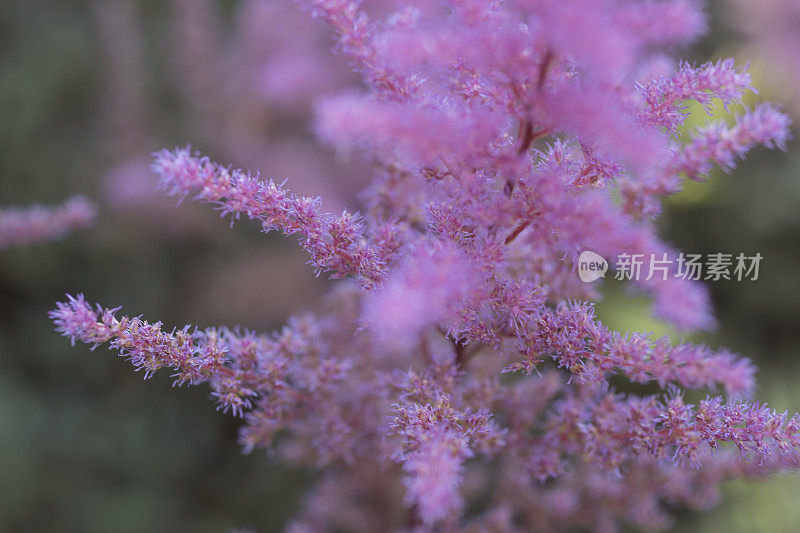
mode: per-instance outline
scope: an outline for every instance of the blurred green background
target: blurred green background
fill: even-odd
[[[260,234],[252,225],[240,224],[233,231],[209,209],[148,198],[133,209],[104,201],[104,178],[119,156],[109,148],[106,91],[108,70],[95,2],[72,0],[1,0],[0,5],[0,205],[60,202],[76,191],[98,201],[101,210],[96,226],[56,243],[7,251],[0,255],[0,531],[224,531],[233,527],[254,527],[261,531],[276,531],[298,507],[302,488],[311,474],[274,466],[267,454],[242,455],[236,442],[237,420],[216,413],[204,387],[174,390],[167,374],[146,382],[123,361],[103,349],[72,348],[53,332],[45,312],[66,293],[84,292],[87,298],[176,325],[238,324],[267,331],[280,325],[284,316],[308,306],[324,289],[291,241]],[[798,347],[800,341],[800,149],[795,141],[786,153],[756,150],[734,174],[715,172],[709,183],[693,185],[671,202],[661,222],[664,236],[686,252],[761,253],[764,257],[758,282],[719,282],[711,286],[720,324],[718,331],[691,338],[752,356],[760,368],[760,397],[779,409],[800,410]],[[144,150],[198,141],[170,74],[169,5],[153,0],[132,3],[143,27],[142,71],[129,73],[147,93],[158,143]],[[718,531],[800,531],[800,477],[787,475],[762,483],[730,483],[725,488],[725,503],[707,515],[681,515],[677,530]],[[612,284],[599,311],[609,324],[620,329],[673,333],[647,318],[645,299],[630,298]],[[717,18],[710,35],[689,53],[696,61],[732,54],[744,62],[737,35]],[[216,3],[224,22],[238,3],[234,0]],[[722,16],[725,4],[713,4],[711,12]],[[755,73],[768,71],[771,65],[755,64]]]

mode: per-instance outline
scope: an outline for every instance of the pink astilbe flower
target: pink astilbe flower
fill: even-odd
[[[713,388],[717,385],[723,386],[728,394],[749,396],[754,387],[754,368],[747,359],[738,358],[725,350],[715,352],[705,347],[688,344],[672,346],[667,339],[652,340],[648,335],[638,333],[624,336],[608,330],[596,319],[591,306],[574,304],[551,311],[545,311],[539,315],[535,330],[524,340],[526,348],[539,357],[543,354],[550,354],[556,362],[578,376],[587,371],[591,374],[598,369],[605,371],[619,370],[631,381],[644,384],[655,380],[662,388],[671,383],[680,383],[692,388]],[[523,369],[530,374],[536,361],[525,360],[511,365],[506,370],[511,371]]]
[[[237,332],[225,329],[209,329],[201,331],[187,326],[179,330],[165,331],[160,322],[150,323],[137,317],[116,317],[117,309],[93,308],[79,295],[57,305],[50,315],[60,333],[75,340],[91,344],[93,348],[107,343],[147,378],[161,368],[171,368],[174,372],[175,384],[196,384],[209,381],[221,409],[241,416],[244,409],[250,409],[253,397],[275,395],[282,389],[290,387],[290,368],[295,347],[285,345],[286,338],[270,339],[256,336],[249,331]],[[345,362],[323,363],[314,372],[326,373],[325,379],[338,379],[347,366]],[[309,375],[303,376],[304,386],[316,388],[320,379]]]
[[[445,430],[429,429],[424,434],[424,442],[417,445],[417,449],[408,453],[403,463],[404,469],[408,474],[406,480],[409,502],[417,506],[424,525],[431,525],[445,518],[461,507],[459,491],[459,482],[463,471],[462,459],[466,454],[466,447],[462,439],[451,432]]]
[[[377,281],[383,276],[386,266],[396,251],[399,237],[397,229],[388,224],[380,226],[375,244],[367,245],[363,226],[358,217],[346,211],[337,218],[322,212],[320,198],[299,197],[272,181],[261,181],[239,170],[230,170],[212,163],[209,159],[193,156],[188,148],[172,152],[164,151],[157,154],[153,168],[160,178],[160,185],[171,194],[183,197],[195,192],[197,199],[218,205],[223,214],[231,214],[236,218],[242,214],[261,221],[265,231],[279,230],[287,235],[300,234],[303,247],[311,254],[311,263],[318,271],[329,271],[337,278],[356,273],[366,281]]]
[[[713,123],[695,133],[689,143],[681,149],[674,165],[692,179],[702,179],[715,165],[729,172],[735,167],[737,158],[742,158],[746,152],[756,145],[785,149],[789,137],[788,128],[790,121],[787,116],[777,110],[771,104],[762,104],[738,117],[734,126],[727,126],[717,123]]]
[[[212,204],[224,214],[258,220],[264,230],[297,236],[316,271],[340,280],[317,314],[292,319],[281,331],[265,336],[234,329],[169,329],[70,297],[50,314],[61,334],[93,346],[106,344],[147,374],[170,367],[178,383],[209,383],[221,408],[245,417],[239,440],[246,451],[269,447],[280,461],[323,470],[290,531],[487,530],[618,530],[624,523],[649,529],[668,527],[673,506],[705,508],[715,503],[720,482],[795,468],[800,442],[798,419],[751,402],[755,369],[749,361],[725,350],[611,331],[595,316],[596,284],[582,283],[575,270],[579,253],[589,249],[609,259],[628,254],[665,261],[679,253],[657,236],[653,220],[661,197],[679,190],[683,175],[700,180],[715,166],[728,170],[753,146],[784,147],[789,120],[768,103],[746,112],[731,125],[719,121],[681,140],[687,99],[709,108],[714,97],[733,108],[751,86],[747,71],[728,61],[672,69],[664,52],[690,43],[706,26],[704,15],[695,1],[418,1],[393,13],[390,5],[339,0],[301,0],[300,5],[332,26],[336,49],[361,76],[365,89],[332,96],[317,104],[317,133],[340,153],[358,152],[375,167],[376,178],[363,194],[363,213],[326,214],[319,198],[296,195],[281,184],[220,165],[187,149],[158,152],[153,168],[166,192]],[[655,315],[686,331],[713,326],[707,286],[678,278],[670,268],[655,276],[647,259],[632,286],[651,296]],[[690,390],[709,396],[696,405],[683,401]]]
[[[361,2],[356,0],[298,0],[298,4],[309,10],[312,15],[326,21],[336,34],[336,51],[353,60],[355,69],[363,76],[365,81],[379,90],[398,98],[405,98],[414,94],[419,81],[396,71],[380,56],[375,41],[375,25],[371,23],[368,15],[361,7]]]
[[[696,38],[705,30],[705,18],[696,2],[686,1],[666,1],[622,2],[617,5],[605,2],[515,0],[515,3],[531,13],[532,20],[548,45],[576,59],[580,65],[604,76],[622,72],[629,68],[643,50],[656,44],[681,44]]]
[[[641,90],[645,106],[644,116],[649,121],[664,128],[671,133],[676,133],[677,129],[684,121],[687,115],[684,103],[687,100],[694,100],[701,104],[709,111],[713,98],[719,98],[725,106],[740,101],[745,91],[752,89],[750,76],[745,69],[736,69],[733,59],[727,59],[697,67],[683,63],[675,73],[644,85]]]
[[[53,240],[59,239],[71,231],[87,227],[94,221],[96,214],[95,208],[89,201],[82,197],[74,197],[61,205],[49,207],[40,205],[29,207],[10,207],[0,208],[0,251],[13,247],[34,245]]]
[[[712,169],[718,167],[725,171],[732,171],[740,159],[755,146],[760,145],[772,148],[784,149],[791,136],[789,130],[790,118],[770,104],[766,103],[737,116],[734,124],[730,125],[723,122],[715,122],[693,133],[687,143],[677,149],[669,161],[660,169],[646,179],[631,180],[621,185],[626,213],[637,215],[653,215],[658,213],[660,209],[657,197],[674,193],[680,190],[680,176],[684,175],[694,180],[702,181]]]
[[[472,127],[463,127],[468,115],[468,109],[455,106],[432,106],[428,109],[411,110],[391,102],[385,103],[342,97],[327,100],[319,108],[318,116],[320,136],[341,150],[350,151],[354,148],[371,148],[387,154],[392,154],[400,160],[423,162],[433,165],[455,152],[462,150],[476,158],[486,156],[482,152],[487,140],[494,137],[499,141],[501,134],[501,126],[494,115],[476,112],[471,115]],[[442,146],[445,142],[449,144],[449,150]]]
[[[414,252],[407,256],[389,281],[366,301],[364,307],[364,320],[374,332],[390,345],[394,343],[406,344],[416,341],[418,335],[428,324],[444,322],[454,308],[460,307],[465,299],[480,292],[483,287],[481,276],[464,252],[454,245],[447,243],[443,245],[422,242],[416,246]]]
[[[430,526],[451,515],[463,505],[458,488],[462,480],[464,468],[463,461],[473,454],[468,445],[467,437],[459,427],[457,421],[449,420],[446,406],[415,405],[410,407],[398,407],[394,430],[400,435],[404,445],[396,457],[402,464],[407,476],[404,482],[407,487],[407,499],[410,504],[417,506],[423,523]]]

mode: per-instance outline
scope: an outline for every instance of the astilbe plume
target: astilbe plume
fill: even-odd
[[[84,197],[76,196],[59,205],[53,206],[38,205],[27,207],[8,207],[0,208],[0,251],[14,247],[33,245],[59,239],[71,231],[87,227],[94,221],[96,214],[95,207]]]
[[[291,530],[561,530],[580,527],[613,532],[624,522],[649,529],[669,526],[668,505],[706,508],[716,502],[718,483],[730,478],[761,475],[795,466],[800,445],[800,419],[751,402],[755,368],[745,359],[723,350],[610,331],[594,315],[595,286],[580,282],[574,270],[578,252],[589,249],[611,258],[623,253],[668,256],[676,252],[656,236],[651,218],[659,210],[659,197],[679,190],[681,173],[699,180],[715,165],[728,169],[755,144],[784,147],[789,119],[769,104],[743,113],[730,125],[718,122],[681,139],[687,99],[707,106],[716,97],[733,109],[750,86],[748,74],[728,60],[696,67],[681,63],[676,70],[664,69],[664,51],[689,42],[705,29],[705,19],[696,2],[676,0],[638,2],[458,0],[414,3],[376,23],[356,1],[302,0],[300,5],[332,26],[336,47],[362,77],[366,91],[335,96],[317,104],[317,132],[338,151],[359,151],[374,164],[376,178],[364,194],[365,214],[327,214],[319,199],[297,195],[276,182],[216,164],[187,148],[156,153],[153,169],[167,193],[212,204],[225,215],[258,219],[264,230],[296,235],[316,272],[343,279],[316,314],[293,318],[284,329],[267,337],[240,330],[183,328],[174,330],[70,297],[50,314],[63,335],[96,346],[106,343],[148,376],[164,366],[173,370],[177,384],[209,382],[220,408],[245,417],[240,439],[246,450],[271,446],[284,461],[323,469]],[[682,329],[713,325],[705,287],[670,276],[633,281],[654,299],[654,313]],[[690,389],[710,395],[696,406],[683,399]]]

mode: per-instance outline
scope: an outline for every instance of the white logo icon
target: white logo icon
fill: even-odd
[[[604,277],[608,269],[608,264],[606,260],[598,254],[591,251],[584,251],[579,255],[578,268],[578,272],[580,279],[584,282],[591,282]]]

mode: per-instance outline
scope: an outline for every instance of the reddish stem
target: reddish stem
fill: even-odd
[[[519,235],[523,231],[530,225],[531,221],[524,221],[517,226],[505,239],[505,244],[507,245],[514,241]]]

